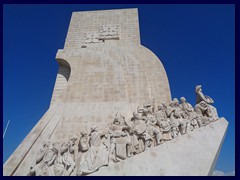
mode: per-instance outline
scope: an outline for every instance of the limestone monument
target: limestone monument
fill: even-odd
[[[4,164],[3,170],[4,176],[81,176],[90,175],[94,176],[101,175],[211,175],[223,142],[228,123],[224,118],[219,118],[212,99],[204,94],[201,86],[197,85],[195,91],[197,100],[194,107],[182,96],[179,101],[176,97],[172,101],[167,75],[161,62],[153,52],[141,45],[140,40],[138,17],[138,9],[121,9],[113,10],[78,12],[73,12],[64,48],[57,51],[56,57],[59,67],[50,106],[48,110],[10,157]]]

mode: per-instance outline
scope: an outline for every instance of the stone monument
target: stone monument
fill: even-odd
[[[197,100],[194,108],[183,96],[180,103],[176,97],[172,101],[167,75],[161,62],[153,52],[141,45],[140,40],[138,17],[138,9],[113,10],[78,12],[73,12],[64,48],[57,51],[56,58],[59,68],[49,109],[5,163],[3,169],[4,176],[73,176],[96,175],[207,175],[211,174],[223,141],[228,123],[224,118],[219,118],[216,109],[212,105],[213,101],[210,97],[203,94],[201,86],[196,85],[196,94]]]

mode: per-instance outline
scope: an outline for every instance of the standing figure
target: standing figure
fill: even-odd
[[[160,104],[158,107],[158,109],[156,113],[155,112],[155,117],[158,122],[158,125],[160,125],[160,122],[165,120],[166,118],[167,120],[166,108],[168,108],[164,105],[166,104]]]
[[[48,141],[43,145],[43,149],[41,149],[39,154],[38,155],[36,163],[37,164],[33,167],[31,167],[30,173],[27,175],[34,176],[54,176],[54,170],[53,166],[57,157],[58,152],[56,148],[54,148],[50,141]]]
[[[63,162],[65,166],[65,170],[64,175],[66,176],[70,176],[73,171],[74,170],[76,165],[74,156],[75,150],[75,143],[77,139],[76,135],[75,137],[74,135],[70,140],[63,143],[61,147],[61,151],[63,158]]]
[[[127,158],[131,156],[131,139],[129,133],[130,127],[128,127],[125,121],[125,119],[121,114],[120,116],[116,115],[113,122],[109,127],[111,131],[110,133],[111,139],[111,151],[112,159],[114,162],[118,162]]]
[[[162,104],[158,106],[158,110],[155,114],[155,118],[157,119],[157,123],[160,128],[160,131],[162,135],[161,143],[168,141],[172,139],[172,127],[170,121],[170,120],[167,116],[166,112],[166,108],[165,104]]]
[[[180,131],[178,127],[174,125],[172,125],[172,131],[171,129],[172,133],[171,132],[172,139],[178,138],[177,137],[181,136],[181,135]]]
[[[151,147],[153,140],[157,146],[158,145],[159,145],[161,141],[162,137],[162,135],[160,131],[158,126],[157,125],[158,122],[154,115],[146,109],[143,109],[143,114],[142,116],[145,121],[147,126],[145,134],[145,140],[147,143],[145,142],[145,149]]]
[[[183,112],[183,116],[189,120],[191,125],[191,129],[189,130],[192,130],[198,128],[199,128],[197,115],[195,111],[194,110],[194,109],[190,103],[186,102],[186,101],[185,97],[182,97],[180,98],[181,102],[180,106]]]
[[[65,171],[65,164],[63,162],[63,157],[61,151],[61,146],[59,142],[57,142],[52,145],[57,149],[58,153],[57,157],[55,161],[54,168],[54,172],[55,176],[63,176]]]
[[[131,139],[132,147],[132,151],[136,154],[143,152],[145,148],[144,142],[146,138],[144,134],[146,131],[147,125],[146,127],[146,122],[137,112],[133,112],[133,117],[131,119],[132,123],[131,130],[133,135],[132,136],[132,141]]]
[[[79,170],[79,166],[86,158],[87,152],[89,149],[89,142],[88,133],[84,131],[83,130],[80,134],[80,137],[78,147],[78,153],[79,151],[78,155],[77,164],[78,164],[77,175],[81,175],[81,171]]]
[[[205,101],[201,101],[200,103],[196,104],[194,108],[196,113],[197,113],[199,126],[201,127],[210,123],[211,121],[211,115],[209,113],[209,108]]]
[[[212,104],[214,103],[213,99],[208,96],[203,94],[202,90],[202,86],[201,85],[197,85],[195,89],[196,95],[196,104],[198,104],[203,101],[205,102],[207,106],[207,110],[206,110],[207,115],[210,119],[210,121],[214,121],[218,119],[219,118],[218,115],[216,108],[211,105]]]
[[[176,129],[176,131],[180,132],[180,131],[179,127],[180,128],[184,129],[185,128],[184,125],[186,124],[182,123],[182,118],[180,112],[181,114],[181,110],[179,106],[179,102],[175,97],[172,102],[169,105],[166,110],[167,117],[170,119],[170,122],[172,129]]]
[[[90,146],[88,152],[87,150],[86,158],[80,163],[78,171],[78,175],[82,175],[89,174],[96,171],[101,167],[103,166],[107,166],[108,164],[109,147],[108,146],[103,140],[105,140],[102,138],[106,137],[107,139],[107,135],[109,131],[108,129],[102,130],[101,131],[95,126],[91,128],[91,130],[89,144]]]

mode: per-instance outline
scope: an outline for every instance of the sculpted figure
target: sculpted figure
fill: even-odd
[[[172,139],[172,129],[171,124],[169,119],[163,119],[165,120],[161,121],[160,126],[160,130],[162,133],[162,142],[164,142],[168,141]]]
[[[172,135],[171,133],[172,139],[178,138],[177,137],[181,136],[181,134],[179,128],[177,126],[173,125],[172,128]]]
[[[61,153],[63,157],[62,159],[63,163],[65,166],[65,170],[66,170],[64,174],[64,175],[69,176],[70,176],[74,169],[76,165],[74,155],[75,147],[75,143],[77,139],[76,135],[75,137],[74,135],[70,140],[63,143],[61,147]]]
[[[41,149],[39,154],[38,155],[37,159],[36,164],[33,168],[32,166],[29,175],[32,176],[55,176],[53,166],[57,157],[58,152],[56,148],[54,148],[52,144],[48,141],[43,145],[43,149]]]
[[[185,97],[181,97],[180,100],[181,100],[181,104],[180,105],[183,112],[183,116],[190,121],[191,125],[192,128],[190,130],[194,129],[199,128],[197,115],[195,111],[194,110],[194,109],[190,103],[186,102],[186,101]]]
[[[80,137],[78,147],[78,152],[79,152],[78,154],[77,165],[78,163],[77,167],[78,167],[77,171],[77,175],[81,175],[81,173],[79,169],[79,165],[85,160],[87,153],[87,152],[89,149],[89,140],[88,133],[86,131],[82,131],[80,134]]]
[[[42,173],[41,172],[40,166],[41,168],[43,158],[47,152],[51,143],[48,139],[45,143],[44,141],[42,148],[39,151],[37,155],[36,160],[34,163],[35,164],[30,167],[30,173],[29,171],[28,176],[38,176]]]
[[[60,143],[56,142],[58,143],[54,143],[53,145],[57,150],[58,152],[57,157],[55,161],[54,168],[54,172],[55,176],[63,176],[65,171],[65,164],[63,162],[63,157],[61,151],[61,147]]]
[[[155,113],[155,117],[158,122],[158,125],[160,125],[160,122],[165,120],[166,118],[167,120],[167,116],[166,112],[167,106],[163,103],[159,105],[158,108],[157,112]]]
[[[79,152],[83,152],[82,153],[87,151],[89,148],[89,140],[87,132],[84,131],[80,133],[81,136],[79,140]]]
[[[167,115],[169,116],[170,120],[171,123],[174,128],[174,129],[178,129],[177,131],[181,132],[181,134],[185,134],[191,130],[191,125],[189,120],[184,118],[184,113],[181,108],[177,99],[178,98],[174,98],[172,102],[170,103],[168,108],[167,111]]]
[[[172,127],[170,121],[169,117],[168,119],[165,111],[166,110],[166,106],[163,104],[162,104],[158,106],[158,110],[155,114],[156,120],[157,118],[157,123],[160,128],[160,131],[162,134],[161,142],[165,142],[171,140],[172,138]]]
[[[136,149],[136,154],[143,152],[145,149],[145,142],[147,139],[151,139],[150,135],[146,136],[147,124],[146,125],[147,119],[142,116],[138,115],[140,114],[135,112],[133,114],[133,118],[131,120],[133,123],[132,129],[133,135],[133,141],[132,143]],[[141,113],[143,113],[142,110],[143,110],[142,108]]]
[[[133,115],[132,120],[131,118],[132,124],[132,128],[131,126],[132,134],[132,141],[131,139],[132,145],[132,150],[134,154],[137,154],[143,152],[145,147],[144,148],[144,143],[145,139],[144,134],[146,132],[146,128],[147,128],[145,120],[138,114],[140,113],[134,112]]]
[[[198,117],[198,119],[199,125],[200,127],[208,124],[211,122],[211,114],[210,114],[208,106],[205,101],[201,101],[200,103],[196,104],[194,108],[196,113],[197,113]]]
[[[111,146],[111,151],[112,159],[114,162],[118,162],[127,158],[128,157],[130,157],[132,152],[131,149],[131,138],[129,134],[130,127],[126,125],[125,118],[121,115],[116,115],[113,122],[110,126]]]
[[[147,113],[153,115],[155,111],[155,104],[154,106],[155,102],[155,99],[152,100],[143,104],[143,108],[147,109]]]
[[[216,108],[211,105],[212,104],[214,103],[213,99],[208,96],[203,94],[202,90],[202,86],[201,85],[197,85],[195,89],[196,95],[196,104],[198,104],[203,101],[207,104],[207,115],[211,120],[209,121],[213,121],[218,119],[218,114]]]
[[[155,140],[155,144],[158,145],[160,144],[162,137],[161,133],[160,132],[159,127],[157,125],[158,122],[154,115],[147,109],[151,106],[146,106],[145,108],[144,106],[142,117],[145,121],[147,126],[146,127],[146,132],[144,133],[145,141],[145,149],[149,149],[147,148],[151,147],[153,140]]]
[[[201,102],[202,101],[204,101],[208,104],[213,104],[214,103],[213,99],[208,96],[203,94],[202,91],[202,86],[201,85],[197,85],[195,90],[196,94],[196,102],[197,104]]]
[[[89,150],[87,151],[86,158],[80,163],[78,171],[78,175],[82,175],[89,174],[93,172],[98,170],[100,167],[108,165],[108,160],[109,150],[108,150],[110,145],[106,144],[107,141],[104,140],[104,138],[108,138],[108,134],[109,130],[108,129],[100,130],[95,126],[91,128],[91,130],[89,144]],[[110,143],[110,139],[108,139],[109,143]]]
[[[180,121],[179,121],[181,117],[180,112],[180,110],[178,106],[179,104],[178,100],[175,98],[174,98],[171,103],[167,106],[166,112],[167,118],[171,119],[170,120],[170,123],[172,127],[173,129],[173,127],[179,131]]]

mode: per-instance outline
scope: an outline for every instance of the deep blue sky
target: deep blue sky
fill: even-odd
[[[57,50],[63,48],[71,16],[72,11],[97,10],[127,8],[138,8],[140,25],[141,40],[141,44],[153,51],[161,60],[167,72],[171,89],[172,97],[178,97],[185,96],[191,104],[195,105],[195,85],[200,84],[203,86],[203,92],[211,97],[216,101],[214,105],[218,110],[219,116],[225,117],[229,122],[229,128],[216,167],[217,170],[227,172],[235,170],[235,69],[235,35],[234,28],[235,18],[234,5],[121,5],[64,5],[4,5],[3,18],[3,29],[4,33],[3,46],[3,98],[3,130],[10,119],[11,121],[3,143],[3,159],[4,163],[47,110],[49,106],[58,68],[55,58]]]

